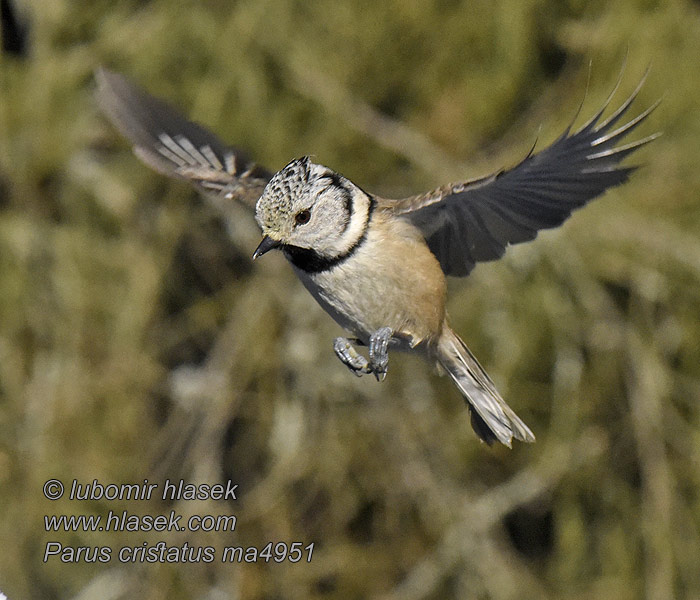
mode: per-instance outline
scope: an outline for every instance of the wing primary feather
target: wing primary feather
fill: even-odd
[[[197,163],[192,156],[182,147],[178,140],[165,133],[161,133],[159,136],[161,143],[173,154],[177,155],[181,162],[181,166],[189,165],[191,166]]]
[[[617,109],[599,125],[598,130],[604,130],[613,126],[626,112],[639,94],[647,78],[650,71],[650,67],[647,67],[640,81],[634,90],[622,105]],[[616,90],[619,86],[619,81],[616,87]]]
[[[176,139],[179,145],[193,158],[195,162],[203,166],[209,167],[211,166],[209,162],[200,151],[199,149],[195,147],[189,139],[183,136],[177,136]]]
[[[204,145],[201,149],[202,153],[205,157],[209,164],[216,170],[223,171],[224,169],[223,165],[219,159],[213,151],[209,145]]]
[[[662,99],[660,98],[648,108],[626,124],[613,131],[593,140],[590,144],[592,146],[596,146],[610,141],[613,142],[622,137],[634,129],[638,125],[644,121],[659,105]],[[600,130],[602,131],[603,127],[601,126]]]
[[[165,134],[161,134],[159,137],[160,143],[153,146],[164,157],[172,162],[179,168],[185,167],[191,164],[181,155],[181,151],[176,150],[177,146],[169,136]]]
[[[606,150],[591,154],[587,156],[587,160],[594,160],[611,157],[616,157],[616,164],[634,151],[640,147],[645,145],[661,136],[662,132],[657,132],[637,141],[631,142],[622,146],[613,147]]]
[[[621,84],[626,67],[627,57],[625,57],[616,83],[599,110],[586,122],[580,127],[574,135],[577,135],[592,129],[596,126],[598,122],[607,108],[611,103]]]

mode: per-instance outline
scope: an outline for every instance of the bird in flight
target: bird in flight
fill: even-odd
[[[232,200],[251,208],[264,237],[253,254],[254,259],[273,249],[280,249],[310,294],[351,336],[335,338],[333,348],[339,359],[356,375],[371,374],[381,381],[386,376],[389,348],[418,352],[449,375],[467,402],[474,431],[486,443],[500,442],[510,447],[513,439],[533,443],[536,437],[501,397],[493,382],[460,337],[449,326],[445,309],[447,276],[466,277],[478,262],[500,259],[508,246],[534,239],[539,230],[557,227],[577,208],[628,179],[634,167],[620,165],[623,159],[658,135],[623,144],[622,139],[649,116],[658,102],[628,121],[623,118],[641,89],[645,76],[628,99],[606,119],[602,118],[620,82],[603,106],[588,122],[573,133],[570,127],[546,149],[530,153],[515,166],[484,177],[443,186],[429,192],[400,199],[387,199],[367,192],[334,170],[311,161],[308,157],[297,158],[275,173],[255,164],[244,153],[221,142],[212,132],[182,116],[167,103],[150,95],[121,75],[101,68],[96,72],[98,104],[116,127],[132,144],[138,158],[160,173],[189,181],[220,208]],[[358,351],[359,345],[368,347],[367,357]]]

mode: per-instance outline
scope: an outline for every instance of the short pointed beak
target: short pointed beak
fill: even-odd
[[[260,243],[256,249],[253,255],[253,260],[254,260],[271,250],[278,247],[282,245],[279,241],[273,239],[268,236],[264,236]]]

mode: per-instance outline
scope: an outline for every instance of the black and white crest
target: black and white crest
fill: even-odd
[[[302,195],[309,181],[310,171],[310,160],[307,155],[293,160],[271,178],[256,206],[256,219],[261,228],[272,227],[279,219],[279,214],[287,214],[291,212],[294,200]]]

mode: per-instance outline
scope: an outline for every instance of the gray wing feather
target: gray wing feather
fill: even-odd
[[[658,134],[624,145],[618,145],[622,138],[645,120],[656,107],[658,102],[625,124],[615,128],[638,94],[646,78],[645,74],[635,91],[611,116],[601,122],[601,117],[617,89],[619,82],[601,109],[573,135],[570,127],[548,147],[538,153],[531,152],[516,166],[476,180],[446,186],[425,194],[397,201],[393,208],[394,212],[403,215],[418,227],[447,275],[466,276],[478,262],[500,258],[508,245],[535,239],[539,230],[558,226],[570,216],[573,210],[582,206],[609,188],[625,182],[635,167],[620,167],[622,160],[641,146],[656,138]]]
[[[153,97],[121,75],[102,68],[96,71],[97,90],[96,95],[100,107],[122,134],[134,144],[134,153],[150,167],[163,174],[188,180],[210,197],[234,199],[253,209],[271,175],[267,170],[255,164],[240,150],[226,146],[212,133],[203,127],[185,118],[165,102]]]

